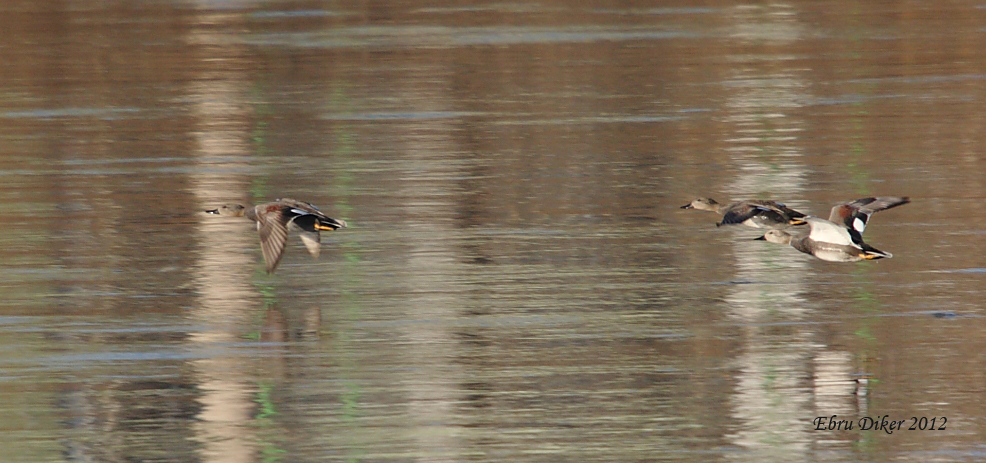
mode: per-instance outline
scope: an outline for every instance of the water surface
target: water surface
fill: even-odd
[[[975,3],[878,5],[800,2],[766,5],[509,3],[360,5],[351,3],[166,1],[135,5],[17,2],[0,7],[7,65],[0,69],[0,353],[4,461],[320,462],[325,461],[906,461],[982,459],[984,369],[983,216],[983,8]],[[756,230],[714,226],[715,215],[678,209],[696,197],[778,199],[799,210],[825,217],[833,204],[870,195],[910,195],[914,203],[874,216],[866,240],[895,258],[856,264],[826,264],[789,248],[756,241]],[[351,226],[323,236],[322,256],[313,261],[293,236],[277,274],[266,275],[252,223],[202,213],[225,202],[256,203],[282,197],[304,199]],[[831,417],[948,418],[944,431],[818,431],[812,420]]]

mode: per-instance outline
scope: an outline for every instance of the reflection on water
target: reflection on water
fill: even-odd
[[[905,5],[814,4],[633,6],[497,3],[456,6],[404,3],[381,7],[219,2],[98,5],[73,3],[7,5],[2,20],[9,65],[3,68],[0,145],[0,350],[4,461],[444,461],[857,460],[976,459],[981,440],[982,254],[976,251],[986,223],[972,203],[983,197],[981,53],[981,32],[976,5],[946,4],[932,12]],[[715,228],[712,215],[682,213],[677,206],[694,197],[777,199],[814,214],[825,214],[832,204],[870,194],[910,195],[915,205],[871,221],[866,239],[896,252],[893,260],[835,265],[762,241],[744,227]],[[251,222],[209,219],[202,210],[227,202],[255,203],[284,196],[311,201],[352,227],[324,235],[320,260],[289,250],[276,276],[265,273]],[[814,417],[948,417],[947,432],[816,431]]]
[[[241,47],[228,46],[210,47],[202,46],[198,66],[202,76],[189,85],[187,101],[194,121],[191,131],[194,142],[190,151],[193,161],[201,167],[189,175],[189,185],[197,204],[252,203],[241,198],[249,189],[246,178],[221,171],[226,167],[248,167],[253,151],[248,141],[253,128],[250,120],[252,109],[248,99],[249,80],[242,70],[250,66]],[[280,350],[272,346],[263,360],[237,355],[216,355],[189,362],[190,375],[195,379],[199,396],[196,401],[201,407],[188,438],[196,444],[198,457],[207,462],[238,462],[253,461],[261,446],[256,430],[248,426],[256,412],[255,402],[262,386],[250,373],[258,363],[277,364]],[[258,291],[249,282],[255,262],[249,253],[237,251],[250,249],[255,241],[242,231],[244,227],[236,221],[210,220],[200,213],[196,231],[199,257],[193,283],[197,290],[197,300],[187,313],[193,323],[216,327],[256,325],[255,315],[269,304],[259,304]],[[187,39],[192,44],[206,44],[214,37],[223,35],[212,30],[213,26],[237,27],[235,16],[202,13],[196,17]],[[244,333],[226,328],[195,333],[188,341],[189,348],[204,349],[239,343]],[[218,171],[209,172],[208,167],[221,167]],[[214,161],[219,156],[227,157],[224,161]]]
[[[803,294],[810,269],[805,259],[792,259],[786,247],[752,246],[748,238],[735,237],[732,253],[736,260],[736,277],[752,283],[736,286],[726,296],[730,316],[744,324],[739,339],[743,349],[733,360],[737,366],[735,391],[731,398],[729,419],[738,426],[727,436],[731,443],[749,452],[728,455],[736,460],[803,461],[810,458],[811,430],[803,424],[804,416],[811,414],[812,391],[808,382],[813,351],[822,346],[812,346],[812,328],[803,323],[810,319],[811,308]],[[738,173],[725,188],[739,199],[762,197],[778,198],[796,209],[803,206],[788,199],[804,197],[808,168],[801,159],[804,155],[797,139],[806,124],[800,114],[791,114],[798,109],[808,86],[792,63],[771,53],[752,52],[735,57],[735,75],[727,77],[724,85],[726,118],[731,130],[724,133],[724,145],[729,157],[728,165]],[[789,46],[799,40],[803,30],[787,6],[737,8],[729,17],[732,21],[730,35],[742,42],[780,47]],[[777,322],[787,326],[779,330]]]

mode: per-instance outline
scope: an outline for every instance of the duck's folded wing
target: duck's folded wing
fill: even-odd
[[[850,233],[850,230],[835,223],[814,217],[809,217],[807,221],[810,227],[809,238],[813,241],[838,245],[846,245],[859,247],[859,241],[854,235]]]
[[[782,203],[775,203],[776,209],[785,214],[788,218],[793,219],[801,219],[807,215],[792,209],[788,207]]]

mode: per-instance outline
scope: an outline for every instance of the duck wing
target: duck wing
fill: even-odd
[[[716,226],[727,225],[742,224],[742,223],[758,214],[770,211],[769,208],[762,207],[747,203],[739,202],[728,207],[721,221]]]
[[[783,204],[772,201],[747,201],[736,203],[728,207],[721,221],[717,225],[724,225],[741,224],[749,220],[759,216],[762,222],[781,224],[791,224],[791,219],[801,218],[806,215],[787,207]],[[761,225],[757,228],[766,228]]]
[[[873,213],[899,206],[910,202],[909,197],[873,197],[863,198],[837,205],[832,208],[829,221],[843,225],[860,235],[863,233],[870,217]]]
[[[256,206],[253,216],[257,222],[257,228],[260,236],[262,251],[265,260],[268,273],[273,273],[283,255],[289,228],[298,233],[310,254],[317,258],[320,253],[320,230],[333,230],[347,227],[346,221],[329,218],[310,203],[284,198],[271,203]]]
[[[804,218],[806,215],[798,211],[792,209],[788,207],[782,203],[771,202],[776,209],[781,212],[785,214],[788,218],[793,219],[797,219]]]
[[[287,220],[281,212],[283,210],[275,205],[261,205],[256,208],[263,208],[256,214],[257,226],[260,237],[262,252],[266,265],[266,272],[271,273],[276,269],[283,254],[288,234],[287,225]]]
[[[320,254],[320,235],[319,230],[316,226],[318,218],[311,215],[300,215],[291,219],[288,226],[291,231],[297,232],[299,236],[305,245],[312,257],[318,258]]]

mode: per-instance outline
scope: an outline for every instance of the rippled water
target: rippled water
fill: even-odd
[[[984,173],[983,6],[973,3],[874,5],[844,2],[731,5],[688,4],[444,3],[162,2],[136,4],[17,2],[0,7],[6,65],[0,68],[0,353],[2,461],[283,462],[334,461],[973,461],[983,459],[984,325]],[[678,209],[696,197],[778,199],[799,210],[824,217],[834,203],[871,195],[910,195],[912,204],[874,215],[866,239],[895,258],[855,264],[830,264],[756,238],[757,230],[716,226],[714,214]],[[293,236],[276,275],[265,275],[255,228],[248,220],[210,216],[201,212],[227,202],[258,203],[280,197],[299,197],[351,226],[323,236],[322,256],[313,261]],[[860,418],[899,420],[947,417],[943,430],[860,430]],[[855,422],[850,431],[815,430],[818,416]]]

